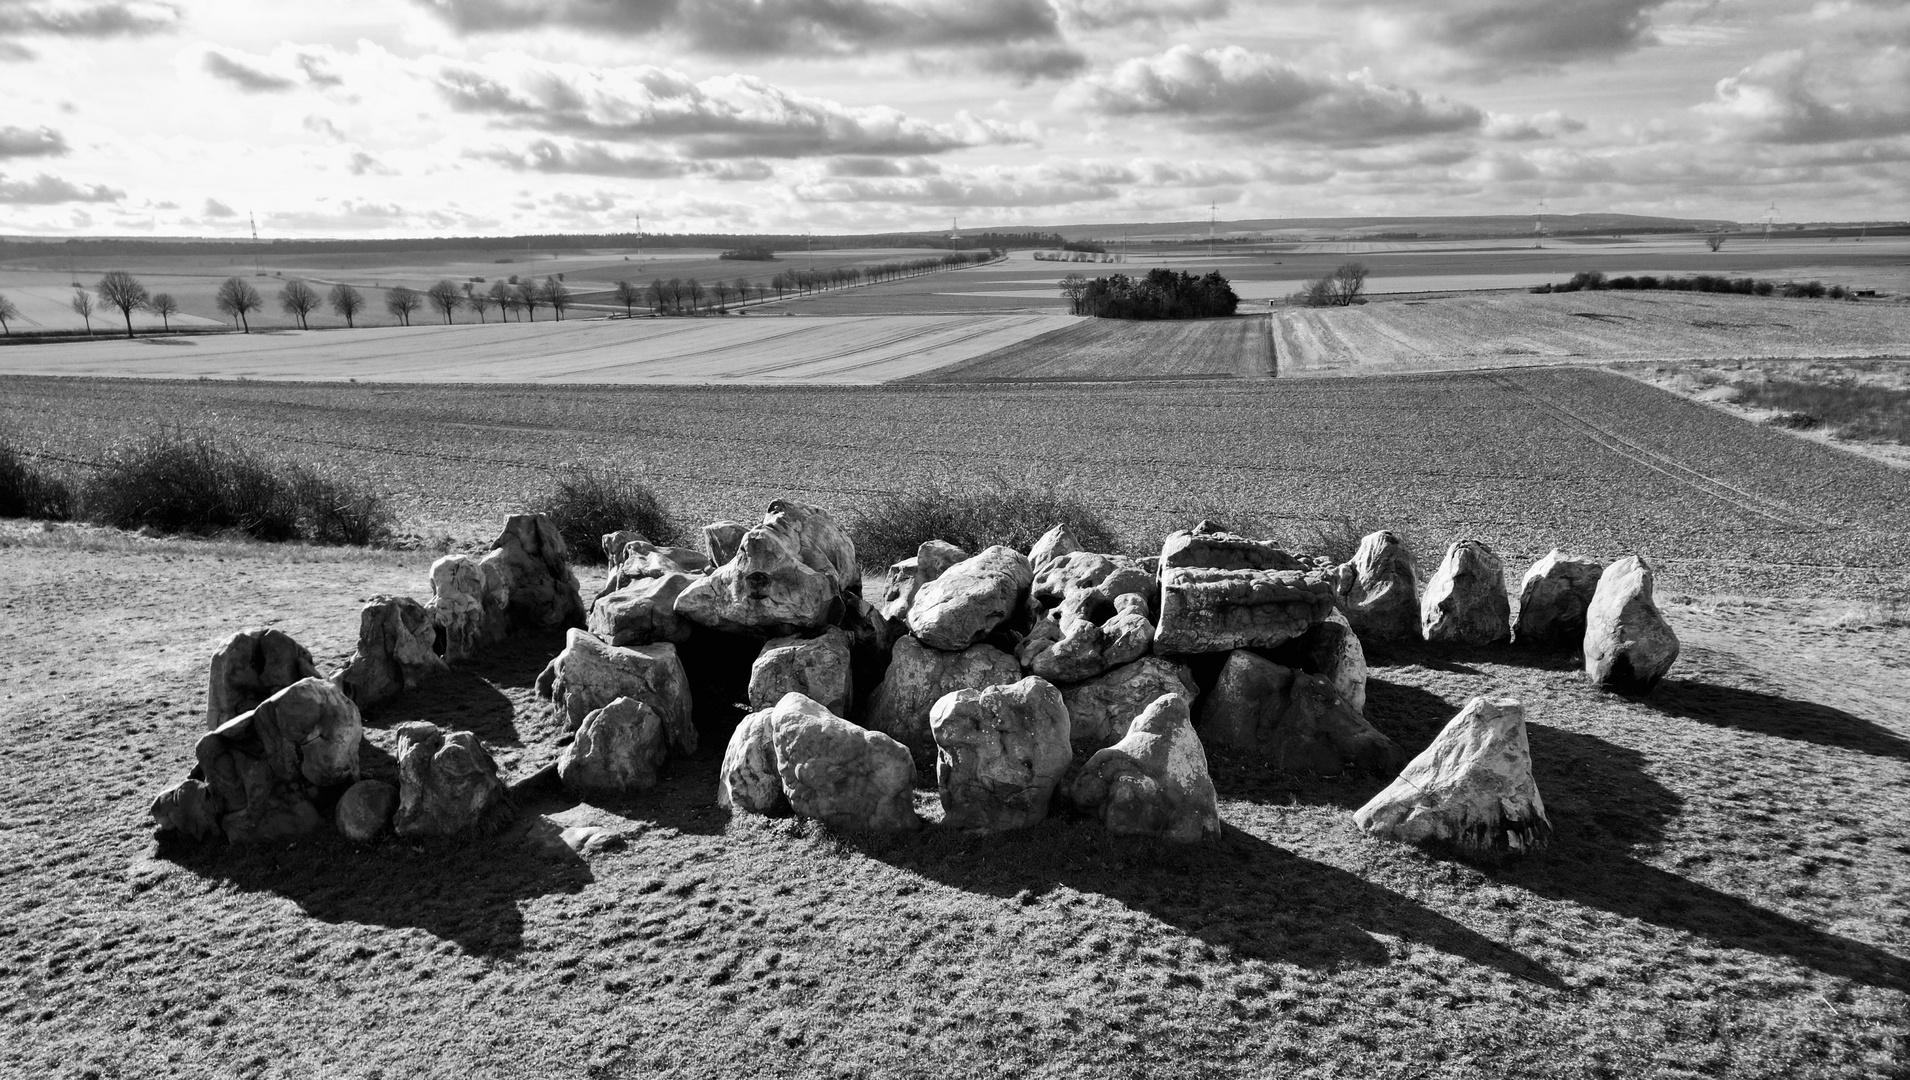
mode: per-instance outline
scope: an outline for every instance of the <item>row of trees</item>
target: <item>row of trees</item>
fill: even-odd
[[[1624,275],[1610,279],[1601,271],[1580,271],[1565,283],[1550,283],[1532,288],[1530,292],[1541,293],[1612,290],[1652,290],[1691,291],[1794,298],[1824,298],[1858,300],[1857,292],[1840,285],[1825,286],[1821,281],[1775,281],[1745,277],[1738,278],[1701,274],[1686,278]]]
[[[1139,320],[1204,318],[1235,315],[1239,301],[1227,279],[1215,271],[1198,278],[1191,274],[1158,267],[1139,279],[1121,273],[1090,279],[1078,274],[1070,274],[1060,282],[1062,291],[1072,301],[1074,314]]]

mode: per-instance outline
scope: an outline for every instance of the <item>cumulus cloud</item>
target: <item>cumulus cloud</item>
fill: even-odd
[[[203,216],[210,218],[229,218],[236,217],[236,212],[228,205],[216,199],[208,197],[205,202],[202,212]]]
[[[1789,144],[1815,144],[1910,135],[1910,11],[1894,26],[1882,26],[1883,36],[1847,37],[1765,55],[1716,85],[1713,99],[1699,107],[1699,114],[1712,122],[1719,137]],[[1900,35],[1896,41],[1887,36],[1892,28]]]
[[[58,156],[67,153],[69,148],[63,136],[57,131],[44,127],[30,129],[9,126],[0,128],[0,159],[42,156]]]
[[[173,29],[180,20],[180,10],[175,4],[143,2],[67,3],[26,0],[0,0],[0,36],[40,35],[88,38],[147,35]]]
[[[853,107],[824,99],[796,95],[752,76],[726,75],[697,82],[682,73],[654,67],[595,68],[549,64],[517,58],[494,60],[487,69],[447,65],[436,78],[439,89],[455,110],[489,117],[496,125],[604,141],[661,143],[690,158],[788,158],[842,154],[881,155],[931,154],[988,143],[1028,141],[1031,130],[965,116],[952,124],[928,124],[885,106]]]
[[[1583,121],[1567,116],[1557,109],[1528,115],[1489,113],[1482,127],[1482,134],[1497,141],[1518,142],[1554,139],[1584,130],[1586,125]]]
[[[560,142],[541,138],[519,149],[496,148],[471,151],[470,157],[496,162],[517,171],[614,177],[638,180],[678,179],[691,176],[724,181],[771,179],[775,171],[766,163],[755,160],[698,161],[677,155],[622,150],[592,142]]]
[[[102,185],[81,185],[42,173],[31,180],[21,179],[0,175],[0,204],[15,205],[52,205],[77,202],[94,203],[117,202],[125,197],[125,192]]]
[[[1523,70],[1551,68],[1578,61],[1611,59],[1655,42],[1650,15],[1669,0],[1573,0],[1569,3],[1533,3],[1528,0],[1385,0],[1364,9],[1368,33],[1399,51],[1437,49],[1446,53],[1452,65],[1478,76],[1488,77]]]
[[[1202,51],[1182,44],[1154,57],[1133,59],[1079,81],[1063,93],[1062,101],[1115,117],[1156,116],[1173,119],[1195,130],[1275,140],[1351,145],[1479,129],[1485,117],[1473,106],[1370,80],[1363,75],[1337,76],[1306,72],[1277,59],[1234,46]]]
[[[321,89],[342,86],[345,80],[333,70],[333,60],[338,54],[326,47],[300,48],[287,45],[280,47],[267,56],[256,56],[225,49],[209,49],[202,59],[202,69],[214,77],[230,83],[247,93],[276,93],[289,91],[305,86]]]
[[[232,57],[222,52],[214,50],[206,53],[202,62],[203,69],[214,77],[233,84],[246,93],[267,93],[288,91],[296,87],[298,83],[291,78],[275,74]]]

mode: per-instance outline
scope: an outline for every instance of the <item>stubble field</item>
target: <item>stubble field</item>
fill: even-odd
[[[916,382],[1075,381],[1226,378],[1268,378],[1274,374],[1274,359],[1265,316],[1239,316],[1228,319],[1138,322],[1071,318],[1055,329],[975,357],[909,377]]]

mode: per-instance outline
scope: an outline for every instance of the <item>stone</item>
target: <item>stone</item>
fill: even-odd
[[[722,566],[731,561],[740,549],[743,536],[748,532],[749,526],[743,523],[725,520],[711,523],[703,528],[704,547],[711,566]]]
[[[928,540],[919,546],[916,556],[890,565],[881,611],[885,617],[906,623],[907,614],[916,593],[921,586],[941,576],[948,568],[968,559],[971,555],[954,545],[940,540]]]
[[[831,627],[815,638],[787,637],[768,640],[752,668],[748,689],[750,711],[770,709],[788,693],[798,692],[817,701],[836,715],[846,715],[853,701],[851,637],[844,629]]]
[[[445,660],[450,663],[461,663],[469,660],[483,649],[503,640],[509,632],[509,586],[500,561],[483,560],[466,555],[447,555],[433,563],[430,574],[433,593],[432,614],[442,632]]]
[[[624,529],[602,534],[600,547],[607,566],[614,567],[623,560],[625,547],[632,542],[650,543],[649,538],[637,530]]]
[[[467,833],[492,833],[510,819],[512,807],[494,760],[475,735],[467,731],[445,731],[430,723],[417,721],[401,724],[396,730],[400,799],[393,820],[394,833],[404,838],[447,837]]]
[[[561,750],[556,764],[563,787],[580,796],[617,795],[654,788],[669,754],[669,742],[661,715],[646,702],[630,697],[619,697],[585,716],[570,743]]]
[[[1281,571],[1164,566],[1161,572],[1160,612],[1154,635],[1154,651],[1166,655],[1223,652],[1252,647],[1271,648],[1301,635],[1324,620],[1335,605],[1335,590],[1324,571]]]
[[[1116,745],[1098,751],[1089,759],[1073,782],[1072,797],[1076,806],[1097,814],[1110,834],[1156,838],[1186,843],[1221,834],[1217,795],[1208,770],[1205,753],[1190,718],[1188,698],[1178,694],[1166,694],[1149,704]]]
[[[942,575],[920,586],[908,610],[907,622],[915,638],[932,647],[956,652],[979,642],[1015,618],[1027,596],[1034,576],[1026,557],[1011,548],[998,544],[947,569]]]
[[[1525,852],[1544,848],[1552,830],[1533,778],[1523,708],[1516,699],[1475,697],[1390,784],[1354,813],[1355,824],[1369,835],[1412,843],[1442,842],[1472,852],[1498,851]]]
[[[1163,541],[1159,567],[1163,571],[1176,568],[1187,569],[1278,571],[1307,571],[1320,569],[1318,561],[1288,552],[1272,542],[1245,537],[1222,530],[1206,531],[1198,529],[1173,532]]]
[[[593,601],[623,589],[640,580],[678,575],[698,575],[710,569],[709,561],[699,552],[690,549],[655,545],[641,539],[626,541],[619,559],[612,562],[603,585],[593,597]]]
[[[1327,678],[1342,701],[1356,713],[1363,715],[1366,699],[1367,665],[1362,644],[1345,615],[1335,609],[1322,622],[1274,651],[1274,658],[1294,668]]]
[[[1053,559],[1084,550],[1083,546],[1065,524],[1058,523],[1040,537],[1031,548],[1028,556],[1031,566],[1037,570]]]
[[[784,524],[778,527],[760,526],[747,531],[735,556],[710,574],[696,579],[677,596],[677,615],[718,631],[774,636],[819,630],[840,616],[839,588],[833,575],[810,567],[800,557],[799,538],[791,525]]]
[[[399,802],[399,790],[389,782],[373,779],[366,779],[353,784],[340,799],[334,811],[334,827],[348,839],[359,844],[370,844],[388,830]]]
[[[934,705],[944,696],[957,690],[1015,683],[1022,678],[1022,670],[1013,657],[989,645],[977,645],[956,653],[928,648],[911,636],[896,641],[884,680],[870,696],[865,724],[896,739],[927,762],[935,752],[930,717]]]
[[[1017,657],[1024,669],[1051,682],[1072,683],[1083,681],[1107,670],[1108,666],[1103,656],[1105,638],[1099,626],[1086,620],[1076,620],[1064,626],[1057,617],[1051,616],[1042,621],[1017,647]]]
[[[1178,694],[1193,702],[1199,694],[1192,672],[1185,666],[1151,655],[1061,691],[1070,716],[1071,739],[1077,751],[1095,751],[1114,744],[1126,734],[1135,719],[1153,702],[1166,694]]]
[[[1680,655],[1680,642],[1655,603],[1653,570],[1643,558],[1633,555],[1618,560],[1603,570],[1587,613],[1587,626],[1583,643],[1585,669],[1593,684],[1625,694],[1645,694],[1654,688]]]
[[[1499,558],[1480,540],[1466,539],[1452,542],[1435,574],[1427,585],[1421,599],[1421,626],[1425,640],[1471,645],[1501,644],[1510,640],[1510,607]]]
[[[432,675],[446,670],[446,663],[438,651],[439,624],[434,615],[412,598],[386,595],[373,597],[361,610],[358,646],[338,678],[341,686],[358,706],[365,707],[414,689]]]
[[[268,628],[254,628],[234,634],[214,653],[210,664],[206,728],[211,731],[236,716],[254,709],[259,703],[288,686],[303,679],[318,676],[319,672],[308,650],[282,631]]]
[[[1384,529],[1365,535],[1353,559],[1338,568],[1342,607],[1352,628],[1362,640],[1386,643],[1420,639],[1420,608],[1417,570],[1399,535]]]
[[[576,580],[569,566],[567,548],[557,528],[542,514],[511,515],[502,532],[482,560],[493,564],[506,586],[510,616],[517,624],[537,628],[573,627],[582,625],[586,612]]]
[[[162,839],[201,843],[220,838],[223,834],[221,823],[224,810],[223,802],[212,788],[201,780],[188,778],[163,791],[156,798],[150,809],[157,835]]]
[[[565,718],[566,731],[576,731],[587,715],[622,697],[633,697],[650,705],[660,716],[671,745],[687,755],[695,752],[697,741],[688,679],[674,644],[664,643],[635,647],[611,646],[581,629],[567,632],[565,648],[539,675],[534,688],[539,696],[554,703]]]
[[[770,724],[776,761],[785,794],[795,814],[818,820],[837,828],[860,831],[911,830],[922,824],[913,807],[914,765],[908,748],[885,734],[864,729],[834,715],[817,702],[793,692],[782,699],[771,713]]]
[[[970,831],[995,832],[1032,826],[1046,818],[1054,791],[1072,760],[1069,715],[1059,690],[1042,678],[1030,676],[1010,685],[958,690],[941,698],[931,711],[930,722],[937,749],[937,778],[947,827]]]
[[[860,591],[861,572],[853,543],[846,532],[824,508],[791,499],[777,499],[769,505],[762,527],[778,531],[790,538],[798,558],[805,564],[830,578],[834,591]]]
[[[195,749],[199,774],[218,803],[221,830],[232,843],[277,841],[306,835],[322,823],[315,804],[326,789],[343,788],[360,778],[359,750],[364,726],[357,707],[333,682],[312,676],[295,683],[201,737]]]
[[[1530,567],[1522,579],[1515,638],[1519,644],[1542,648],[1575,648],[1582,644],[1586,627],[1586,613],[1596,591],[1603,567],[1594,562],[1569,558],[1555,548]]]
[[[1132,593],[1150,595],[1158,586],[1154,573],[1142,569],[1138,560],[1077,550],[1050,560],[1037,571],[1031,584],[1029,602],[1030,611],[1036,619],[1069,603],[1078,615],[1099,623],[1111,615],[1115,596]]]
[[[733,730],[720,769],[716,805],[738,812],[765,815],[787,812],[789,808],[778,767],[771,723],[773,708],[749,713]]]
[[[586,622],[586,630],[614,646],[637,646],[663,642],[681,645],[689,640],[692,630],[688,620],[679,618],[676,611],[676,600],[694,579],[680,571],[662,575],[637,578],[617,590],[598,597],[592,604]]]
[[[1230,655],[1202,708],[1198,734],[1205,744],[1231,747],[1252,753],[1279,771],[1337,775],[1353,767],[1377,775],[1389,775],[1405,759],[1402,751],[1392,740],[1374,728],[1340,695],[1329,678],[1293,669],[1244,650]]]
[[[1116,598],[1116,615],[1100,626],[1104,642],[1102,653],[1103,663],[1110,668],[1132,662],[1148,654],[1154,642],[1155,626],[1148,616],[1148,602],[1146,596],[1135,594],[1125,594]]]

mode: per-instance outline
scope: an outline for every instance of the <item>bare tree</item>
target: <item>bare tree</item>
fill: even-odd
[[[90,316],[95,312],[93,297],[82,288],[76,288],[75,293],[70,302],[70,307],[76,314],[80,314],[85,322],[87,332],[90,337]]]
[[[671,278],[666,284],[672,313],[681,313],[683,303],[687,293],[683,280],[679,278]]]
[[[657,278],[648,286],[647,293],[654,312],[661,315],[666,308],[669,297],[668,288],[661,278]]]
[[[559,277],[547,277],[540,290],[544,300],[552,309],[557,320],[562,321],[565,312],[570,305],[571,294]]]
[[[1080,315],[1082,311],[1082,305],[1089,283],[1086,277],[1078,273],[1069,273],[1059,283],[1060,290],[1071,302],[1073,314]]]
[[[398,285],[386,291],[385,305],[388,312],[401,319],[403,325],[408,326],[411,315],[421,308],[424,301],[420,293],[406,286]]]
[[[124,318],[129,339],[134,337],[130,317],[133,310],[143,307],[149,299],[148,290],[135,278],[125,271],[110,271],[102,277],[95,287],[101,298],[107,303],[121,310]]]
[[[694,278],[688,278],[684,286],[690,301],[691,315],[697,314],[701,301],[705,294],[705,288]]]
[[[19,311],[16,304],[4,295],[0,295],[0,333],[10,337],[10,321],[19,317]]]
[[[1725,244],[1726,237],[1722,230],[1709,234],[1705,238],[1705,242],[1710,251],[1714,253],[1719,251]]]
[[[511,287],[505,282],[501,280],[493,282],[487,293],[490,302],[498,307],[501,321],[505,321],[509,312],[515,305]]]
[[[535,311],[538,305],[543,302],[544,297],[534,283],[526,281],[518,284],[516,288],[517,300],[527,312],[528,321],[535,322]]]
[[[151,312],[161,316],[164,329],[169,331],[169,319],[171,314],[179,313],[179,306],[176,300],[168,293],[161,293],[151,295],[145,306]]]
[[[448,279],[442,279],[426,290],[425,294],[432,306],[438,310],[447,324],[451,324],[453,314],[462,304],[463,296],[458,284]]]
[[[301,279],[292,279],[279,291],[278,299],[282,309],[296,318],[302,329],[309,329],[308,320],[309,314],[320,306],[321,300],[318,294],[311,286]]]
[[[353,285],[340,283],[333,286],[328,295],[329,304],[336,313],[347,320],[348,328],[355,327],[355,316],[365,308],[366,301],[361,293]]]
[[[613,293],[614,299],[626,308],[626,318],[633,317],[633,307],[642,301],[642,288],[632,285],[628,280],[620,280],[615,283]]]
[[[249,334],[249,313],[262,309],[263,300],[257,290],[242,278],[234,276],[223,281],[215,295],[215,304],[222,313],[235,318],[245,332]]]
[[[1351,306],[1362,293],[1368,270],[1363,264],[1355,262],[1340,265],[1333,274],[1331,294],[1335,303],[1341,306]]]
[[[732,290],[728,282],[718,279],[709,287],[715,300],[718,310],[727,312],[727,299],[731,294]]]
[[[487,322],[485,311],[489,302],[487,297],[475,291],[470,283],[465,283],[463,287],[463,305],[478,314],[481,323]]]
[[[746,303],[749,297],[751,288],[750,282],[746,278],[738,277],[732,284],[732,288],[740,304]]]

